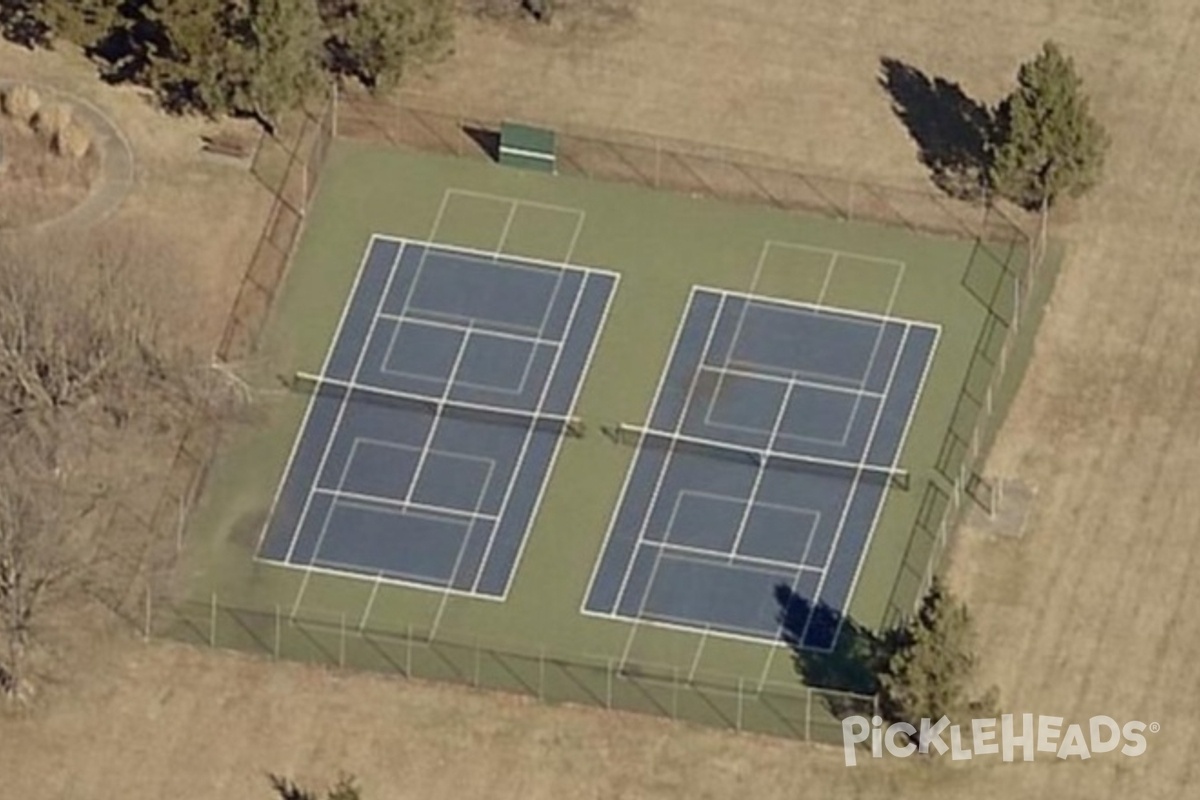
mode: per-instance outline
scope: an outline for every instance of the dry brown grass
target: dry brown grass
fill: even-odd
[[[1011,710],[1082,718],[1097,712],[1163,724],[1143,758],[1008,765],[982,761],[931,768],[895,761],[846,770],[835,752],[584,710],[543,708],[501,697],[158,646],[95,645],[89,674],[75,677],[36,717],[0,727],[0,774],[14,797],[120,796],[129,798],[267,796],[267,770],[325,781],[343,767],[361,774],[373,797],[404,798],[830,798],[1184,797],[1193,783],[1200,713],[1194,666],[1200,656],[1199,497],[1192,484],[1200,466],[1200,311],[1200,187],[1197,183],[1200,47],[1195,37],[1200,7],[1183,0],[994,0],[808,3],[719,0],[645,0],[631,22],[567,42],[554,28],[500,26],[468,19],[459,35],[457,58],[412,90],[485,112],[628,127],[778,152],[825,169],[897,182],[926,183],[911,143],[875,82],[880,56],[898,57],[990,101],[1002,92],[1017,63],[1051,35],[1075,53],[1115,141],[1107,182],[1062,231],[1073,248],[1030,373],[992,461],[996,470],[1037,482],[1039,505],[1024,540],[1004,543],[965,536],[950,577],[973,605],[982,630],[985,664]],[[129,214],[167,225],[185,210],[212,223],[179,225],[178,238],[203,252],[179,274],[205,303],[229,295],[247,234],[229,228],[230,204],[253,208],[230,184],[166,146],[157,148]],[[140,145],[177,129],[134,103],[105,94]]]
[[[0,138],[4,151],[0,177],[0,228],[19,227],[55,218],[79,204],[88,194],[99,172],[99,158],[94,154],[88,156],[85,149],[78,158],[64,159],[55,152],[49,140],[38,135],[18,116],[0,116]]]

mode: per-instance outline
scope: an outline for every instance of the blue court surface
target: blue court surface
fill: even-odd
[[[259,550],[260,558],[308,569],[347,573],[422,587],[495,598],[505,596],[564,433],[570,430],[575,401],[617,281],[611,273],[376,237],[372,240],[321,375],[312,377],[313,395]]]
[[[761,641],[791,640],[811,649],[831,649],[887,491],[905,474],[896,464],[939,332],[936,326],[697,287],[693,292],[646,425],[624,427],[636,436],[637,451],[584,602],[585,613]]]

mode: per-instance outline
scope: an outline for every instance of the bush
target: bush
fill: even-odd
[[[72,110],[70,106],[59,103],[52,103],[43,107],[33,116],[31,124],[34,131],[48,142],[52,142],[72,121]]]
[[[86,155],[91,145],[91,135],[88,129],[80,123],[72,121],[68,123],[56,132],[51,140],[51,147],[57,155],[74,159],[79,159]]]
[[[41,106],[41,99],[37,91],[28,86],[22,85],[8,90],[0,99],[0,104],[5,115],[25,124],[30,124]]]

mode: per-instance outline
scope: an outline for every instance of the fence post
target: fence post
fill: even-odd
[[[736,712],[736,731],[741,732],[743,728],[743,714],[744,692],[744,677],[739,676],[738,681]]]
[[[279,604],[275,604],[274,633],[274,648],[273,653],[275,660],[279,660],[281,645],[281,608]]]
[[[476,689],[480,688],[481,670],[481,651],[478,637],[475,637],[474,662],[474,667],[473,684]]]
[[[808,686],[806,693],[805,728],[805,734],[804,738],[806,742],[811,741],[811,729],[812,707],[813,688]]]
[[[539,701],[544,701],[545,697],[544,687],[545,681],[545,648],[543,644],[539,648],[538,697]]]
[[[611,710],[612,706],[613,690],[613,660],[611,656],[606,659],[606,708]]]
[[[143,636],[143,641],[149,641],[151,636],[152,620],[152,583],[147,580],[145,598],[145,618]]]
[[[339,657],[339,667],[344,668],[345,666],[346,638],[346,614],[342,611],[340,619]]]
[[[209,641],[210,647],[215,648],[216,644],[217,603],[217,596],[215,591],[211,593],[210,616],[210,632]]]
[[[678,704],[679,682],[679,670],[678,666],[672,666],[672,704],[671,711],[672,719],[678,719]]]
[[[406,629],[405,678],[412,678],[412,657],[413,635],[412,624],[409,622]]]

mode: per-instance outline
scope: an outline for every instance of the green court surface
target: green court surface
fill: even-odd
[[[848,609],[855,626],[876,630],[913,603],[934,546],[914,532],[953,502],[954,440],[969,437],[974,418],[963,402],[987,381],[1001,334],[995,321],[1012,318],[1012,282],[1026,258],[1017,245],[984,246],[861,223],[798,216],[766,208],[731,204],[340,141],[334,146],[289,275],[280,291],[258,358],[240,367],[258,391],[266,420],[235,432],[208,472],[206,488],[188,522],[181,586],[169,619],[159,624],[194,641],[252,649],[264,654],[434,677],[565,700],[619,707],[805,738],[835,736],[837,711],[867,701],[809,694],[788,648],[585,616],[579,612],[634,450],[600,433],[604,425],[644,419],[691,289],[696,284],[930,322],[942,330],[901,458],[911,485],[889,492]],[[587,435],[564,441],[507,597],[501,602],[274,566],[253,557],[309,398],[283,386],[279,376],[319,372],[370,237],[376,233],[491,251],[503,239],[506,254],[614,270],[621,278],[579,397],[578,414],[588,423]],[[1012,359],[1025,360],[1036,324],[1025,324]],[[1015,387],[1016,377],[990,402],[1002,405]],[[853,676],[836,676],[829,681],[857,689]]]

